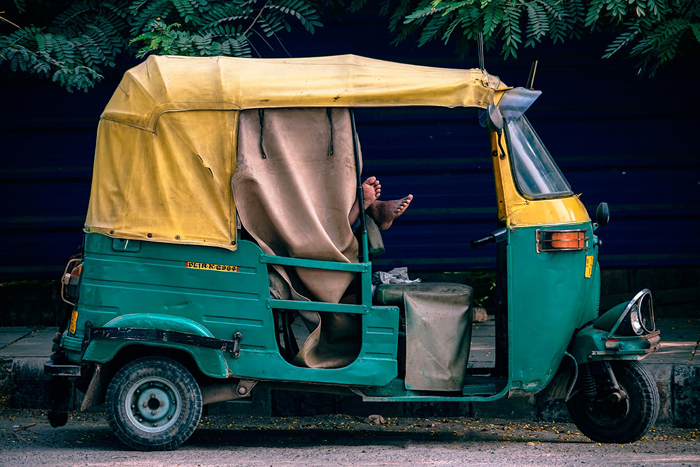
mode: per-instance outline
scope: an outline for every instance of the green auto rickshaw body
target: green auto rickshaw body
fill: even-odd
[[[570,336],[584,323],[593,319],[597,313],[597,295],[599,288],[598,270],[588,278],[584,278],[586,256],[597,256],[595,251],[587,250],[546,253],[538,253],[532,245],[537,230],[547,230],[547,227],[524,227],[511,230],[508,239],[509,303],[511,339],[508,346],[512,349],[511,363],[511,391],[532,393],[540,391],[547,385],[560,365],[562,358],[570,343]],[[567,225],[566,229],[581,229],[592,233],[591,223]],[[561,226],[551,226],[552,230]]]
[[[80,358],[81,347],[85,337],[85,325],[89,320],[91,328],[152,328],[230,340],[236,332],[241,332],[240,355],[237,359],[225,352],[179,343],[103,339],[91,340],[85,349],[82,360],[97,363],[108,363],[126,346],[138,344],[181,350],[192,356],[204,375],[221,378],[231,377],[262,380],[282,379],[290,381],[368,386],[383,386],[397,375],[396,359],[398,328],[398,308],[304,302],[285,303],[284,307],[296,306],[308,309],[362,314],[363,342],[360,354],[355,362],[344,368],[321,371],[292,365],[283,359],[278,350],[271,310],[276,304],[270,299],[266,261],[274,261],[279,258],[269,257],[253,242],[241,240],[236,251],[189,245],[176,245],[129,240],[130,247],[125,248],[126,240],[114,239],[98,234],[88,233],[85,237],[84,267],[75,337],[65,334],[64,345],[67,349],[75,349],[74,358]],[[187,267],[189,263],[236,266],[236,273]],[[365,265],[355,264],[351,268],[364,269]]]
[[[278,303],[270,298],[265,264],[280,259],[265,255],[256,244],[242,239],[236,252],[216,248],[114,239],[95,233],[85,233],[84,262],[75,334],[65,333],[61,342],[72,361],[107,363],[126,347],[136,345],[175,349],[189,354],[204,375],[217,378],[242,378],[258,380],[277,380],[282,373],[284,381],[357,386],[386,386],[397,376],[398,308],[309,302]],[[604,346],[609,333],[587,324],[596,318],[600,286],[600,275],[597,263],[590,278],[583,281],[588,250],[562,252],[552,255],[539,254],[533,246],[537,230],[548,230],[542,226],[508,230],[509,349],[508,353],[509,381],[503,390],[514,394],[539,392],[551,381],[567,351],[580,363],[596,359],[641,358],[651,349],[647,338],[615,336],[622,343],[620,348],[610,351]],[[362,349],[356,361],[346,368],[320,370],[294,366],[281,358],[275,339],[271,308],[291,307],[361,314],[363,319]],[[230,340],[236,331],[242,334],[240,357],[234,358],[226,352],[179,343],[109,339],[93,339],[85,346],[85,326],[89,321],[90,327],[159,329]],[[191,262],[235,266],[237,273],[186,267]],[[395,395],[402,400],[442,400],[440,396],[432,397],[402,389]],[[492,400],[505,394],[450,396],[454,400]],[[368,280],[371,275],[371,263],[361,263],[356,266]],[[566,227],[587,230],[592,238],[592,226],[588,223]],[[625,309],[625,302],[610,311],[619,315]],[[373,391],[368,389],[366,399],[374,400]]]
[[[203,95],[187,100],[154,96],[139,104],[143,109],[138,119],[127,112],[133,95],[117,93],[103,115],[101,132],[124,124],[150,142],[159,137],[160,117],[168,112],[237,112],[245,108],[320,107],[369,107],[399,105],[432,105],[485,107],[516,99],[528,101],[524,107],[501,105],[506,128],[489,128],[497,198],[499,265],[504,306],[498,338],[504,340],[500,357],[505,369],[486,376],[466,375],[463,391],[445,393],[406,389],[398,367],[400,310],[394,306],[376,306],[371,298],[372,271],[366,229],[360,237],[360,263],[343,263],[266,255],[257,244],[239,237],[232,194],[212,167],[198,175],[202,183],[221,183],[208,191],[222,191],[222,200],[207,200],[227,219],[214,221],[211,238],[198,240],[186,230],[204,222],[204,215],[180,226],[184,233],[159,229],[139,209],[154,209],[164,219],[179,207],[138,200],[130,212],[137,217],[133,228],[124,227],[123,218],[111,225],[108,211],[112,190],[108,171],[121,169],[97,157],[90,211],[85,229],[82,263],[70,325],[60,337],[61,364],[78,365],[84,370],[123,362],[140,355],[163,355],[182,361],[205,377],[223,382],[251,381],[320,389],[346,388],[368,401],[489,401],[513,395],[541,393],[557,375],[568,371],[561,397],[568,397],[577,379],[572,367],[592,362],[639,359],[658,348],[658,332],[651,328],[638,335],[619,334],[620,325],[630,314],[630,302],[619,305],[598,318],[601,276],[598,261],[599,240],[585,208],[559,173],[560,191],[536,194],[525,190],[521,161],[523,148],[517,131],[531,131],[529,138],[539,140],[522,114],[540,93],[520,88],[510,89],[482,70],[452,70],[445,82],[434,81],[434,93],[425,97],[421,88],[403,82],[420,81],[426,72],[436,81],[440,70],[392,64],[351,56],[280,61],[268,60],[222,59],[222,64],[247,65],[229,72],[247,74],[237,85],[247,86],[253,91],[221,99],[215,86],[204,86]],[[280,355],[273,310],[289,310],[348,313],[361,317],[361,349],[355,361],[343,368],[309,368],[293,365]],[[361,297],[357,305],[272,299],[267,275],[269,264],[353,272],[359,277]],[[194,66],[198,72],[218,65],[211,60],[176,57],[152,57],[129,73],[122,85],[133,93],[146,93],[143,83],[133,87],[133,81],[150,79],[155,70],[164,75],[171,66],[182,79]],[[275,82],[267,75],[270,67],[289,66],[289,76],[319,73],[318,64],[325,70],[338,70],[340,78],[328,79],[326,92],[318,92],[307,81],[299,80],[304,99],[289,95],[290,84]],[[453,88],[467,79],[470,91],[455,101]],[[223,178],[230,177],[235,167],[235,155],[221,167]],[[110,377],[117,369],[107,372],[94,372],[93,379]],[[543,166],[559,171],[546,153]],[[47,363],[47,371],[64,375],[58,366]],[[350,92],[338,99],[333,84]],[[159,85],[179,87],[179,82],[162,79]],[[98,404],[105,395],[91,395],[90,404]],[[68,273],[63,282],[74,284]],[[197,216],[203,208],[188,210]],[[261,75],[253,73],[258,63]]]

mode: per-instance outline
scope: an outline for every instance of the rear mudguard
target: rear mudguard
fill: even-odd
[[[540,392],[536,396],[536,404],[539,406],[550,400],[559,399],[568,400],[573,390],[578,377],[578,364],[572,355],[566,351],[560,365],[555,375],[548,385]]]
[[[220,350],[205,348],[177,343],[158,341],[154,342],[146,341],[131,341],[123,339],[97,339],[90,342],[86,349],[82,359],[87,362],[100,363],[106,363],[112,360],[120,350],[130,345],[143,345],[163,348],[165,353],[170,349],[182,350],[192,356],[199,369],[204,375],[216,378],[228,378],[231,374],[224,353]],[[155,329],[180,332],[205,337],[214,337],[207,328],[191,319],[169,315],[140,313],[120,316],[105,324],[104,328],[122,328]]]

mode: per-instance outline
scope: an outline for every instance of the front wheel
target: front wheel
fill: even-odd
[[[619,386],[626,394],[626,398],[615,402],[591,402],[582,389],[567,402],[567,408],[574,422],[583,434],[594,441],[605,443],[630,443],[636,441],[646,434],[654,424],[658,415],[660,403],[659,394],[655,382],[641,364],[635,361],[631,362],[609,362]]]
[[[170,450],[176,448],[191,436],[200,421],[202,413],[202,398],[201,391],[193,375],[181,364],[168,358],[160,357],[144,357],[125,365],[114,377],[110,383],[106,396],[106,409],[108,423],[119,439],[130,447],[140,450]]]

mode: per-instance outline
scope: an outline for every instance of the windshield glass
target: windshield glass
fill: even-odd
[[[506,135],[517,185],[522,194],[531,198],[549,198],[572,194],[571,188],[549,153],[525,116],[522,115],[515,119],[506,121]]]

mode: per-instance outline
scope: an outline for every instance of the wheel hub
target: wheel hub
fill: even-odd
[[[625,391],[622,387],[620,392],[611,394],[601,400],[588,403],[586,408],[590,418],[600,426],[604,426],[613,427],[618,425],[628,416],[630,409],[630,402]]]
[[[125,401],[127,417],[138,429],[148,432],[157,432],[164,431],[176,421],[181,409],[181,400],[178,392],[171,382],[159,377],[146,377],[138,382],[129,390]]]

